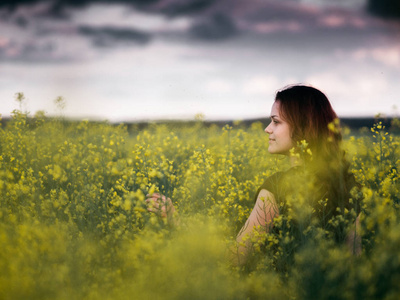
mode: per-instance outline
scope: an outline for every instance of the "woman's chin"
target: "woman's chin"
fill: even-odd
[[[271,147],[269,147],[268,150],[269,153],[272,154],[276,154],[276,151]]]
[[[272,154],[279,154],[288,156],[289,155],[289,151],[280,151],[276,149],[269,147],[268,150],[269,153]]]

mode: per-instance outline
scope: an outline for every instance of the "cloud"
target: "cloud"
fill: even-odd
[[[15,18],[15,24],[20,27],[22,28],[26,28],[28,26],[29,22],[27,18],[22,16],[18,16],[20,17]]]
[[[81,9],[93,4],[101,4],[120,5],[122,4],[144,9],[160,1],[161,0],[115,0],[111,1],[107,0],[55,0],[51,1],[45,0],[4,0],[0,2],[0,9],[3,8],[7,10],[11,14],[18,13],[18,10],[23,9],[28,9],[32,11],[30,15],[35,15],[38,17],[44,17],[56,19],[69,19],[74,9]],[[37,8],[42,8],[38,13]]]
[[[21,17],[28,18],[43,18],[64,19],[68,19],[69,15],[61,1],[54,1],[32,0],[18,1],[4,1],[0,2],[0,9],[8,13],[11,17],[15,17],[14,20]]]
[[[114,5],[112,6],[103,4],[88,7],[84,9],[75,12],[73,18],[73,23],[79,26],[100,26],[123,27],[132,28],[146,32],[155,34],[165,32],[181,32],[185,31],[189,28],[191,21],[189,17],[178,17],[171,19],[159,14],[145,12],[128,6],[120,5]],[[99,16],[104,16],[103,18],[99,18]]]
[[[106,46],[113,46],[117,43],[128,43],[145,44],[149,42],[151,38],[150,34],[145,32],[129,28],[105,27],[79,26],[78,31],[81,35],[86,36],[91,38],[94,44],[94,45],[103,47]]]
[[[351,56],[358,61],[365,61],[372,60],[397,69],[400,68],[400,45],[392,45],[384,47],[382,46],[374,47],[369,49],[365,48],[358,49],[352,52]]]
[[[70,57],[67,56],[58,51],[57,46],[53,42],[49,41],[42,41],[39,43],[32,41],[28,41],[22,42],[14,40],[0,38],[0,61],[18,61],[34,63],[55,62],[69,61]]]
[[[333,29],[342,28],[348,28],[363,29],[369,26],[368,25],[367,18],[361,18],[363,17],[342,9],[338,10],[339,9],[331,9],[326,11],[323,15],[317,18],[317,24],[320,26]]]
[[[4,7],[9,9],[11,10],[15,10],[18,6],[23,5],[28,5],[35,4],[42,1],[39,0],[4,0],[0,2],[0,7]]]
[[[69,8],[82,8],[94,4],[101,4],[126,5],[140,9],[156,12],[172,17],[183,15],[187,15],[194,14],[207,8],[219,0],[112,0],[114,1],[106,0],[54,0],[50,2],[42,0],[21,0],[17,1],[5,0],[0,2],[0,8],[2,7],[7,9],[12,13],[22,6],[31,6],[39,4],[46,4],[48,8],[45,14],[49,17],[62,18],[69,16],[68,11]]]
[[[382,22],[373,22],[363,14],[343,9],[323,8],[311,5],[303,5],[301,0],[171,0],[117,0],[113,1],[103,0],[55,0],[51,1],[37,0],[27,0],[11,1],[0,1],[0,37],[15,39],[19,45],[27,44],[21,39],[26,38],[30,44],[37,44],[33,49],[41,49],[44,44],[53,44],[61,48],[74,42],[90,41],[96,48],[141,45],[147,45],[151,41],[158,39],[172,43],[189,43],[193,41],[208,43],[218,42],[235,38],[243,43],[264,46],[268,44],[285,48],[299,45],[313,49],[347,49],[362,48],[371,38],[371,31],[376,36],[386,32],[387,26]],[[20,29],[17,36],[1,28],[5,23]],[[81,52],[73,53],[71,47],[70,58],[83,56]],[[100,50],[89,46],[87,50],[91,52]],[[8,51],[2,50],[2,57],[6,59]],[[19,46],[19,53],[26,53],[23,46]],[[310,0],[306,3],[314,3],[314,0]],[[52,56],[48,56],[51,61]]]
[[[190,36],[202,40],[210,40],[214,41],[217,40],[226,39],[235,36],[238,32],[236,25],[232,18],[225,14],[217,13],[208,18],[201,21],[192,25],[189,31]]]
[[[233,87],[231,82],[227,80],[216,78],[218,79],[214,79],[206,83],[205,88],[206,91],[215,94],[227,94],[233,91]]]
[[[253,95],[257,95],[266,96],[274,93],[278,87],[282,85],[282,84],[277,78],[273,76],[269,76],[259,75],[260,76],[255,76],[251,78],[244,82],[243,88],[243,92],[246,94]]]
[[[266,0],[264,1],[251,1],[254,3],[251,5],[247,5],[243,7],[243,11],[237,12],[235,14],[242,14],[246,20],[255,22],[262,21],[280,21],[297,20],[308,21],[314,17],[320,14],[321,10],[312,6],[300,5],[294,1],[282,1]]]
[[[172,1],[163,1],[158,5],[153,7],[165,14],[171,17],[176,17],[176,16],[196,14],[208,8],[214,4],[218,0],[176,0]]]
[[[365,68],[358,70],[354,65],[348,67],[340,72],[332,72],[331,70],[322,72],[316,72],[307,77],[305,82],[322,90],[327,95],[331,102],[333,107],[340,117],[345,116],[372,116],[378,113],[391,114],[393,105],[397,102],[397,96],[399,93],[399,89],[396,84],[396,80],[389,74],[384,74],[373,68],[369,69]]]

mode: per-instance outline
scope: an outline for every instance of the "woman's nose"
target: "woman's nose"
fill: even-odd
[[[272,124],[270,123],[265,129],[264,131],[269,134],[271,134],[272,133],[270,125]]]

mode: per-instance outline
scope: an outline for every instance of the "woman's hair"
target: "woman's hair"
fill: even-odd
[[[336,153],[340,149],[341,135],[337,116],[325,94],[313,87],[301,85],[291,85],[277,92],[275,99],[280,105],[280,113],[282,117],[290,125],[292,139],[295,145],[301,141],[305,140],[314,155],[321,158]]]

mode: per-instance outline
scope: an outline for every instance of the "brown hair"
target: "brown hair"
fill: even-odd
[[[338,151],[340,147],[341,135],[338,124],[337,116],[325,94],[313,87],[301,85],[292,85],[285,88],[277,92],[275,99],[280,105],[280,112],[283,119],[288,122],[291,129],[292,138],[295,144],[305,139],[312,152],[318,157],[330,155]]]

